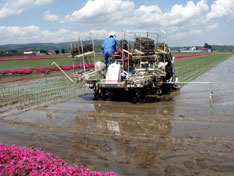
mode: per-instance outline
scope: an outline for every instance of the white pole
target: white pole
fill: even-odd
[[[59,69],[59,70],[63,72],[66,77],[72,82],[74,83],[75,82],[71,79],[72,78],[68,76],[58,65],[54,62],[50,65],[56,65]]]
[[[83,43],[81,38],[80,37],[81,48],[83,56],[83,65],[84,73],[86,71],[85,68],[85,60],[84,56]]]
[[[94,59],[95,64],[96,62],[96,58],[95,51],[93,38],[91,39],[92,41],[93,53]]]

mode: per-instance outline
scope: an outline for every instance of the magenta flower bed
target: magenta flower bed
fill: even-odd
[[[0,175],[3,176],[18,176],[16,175],[23,176],[64,176],[117,176],[117,174],[113,172],[109,172],[105,173],[98,171],[91,171],[87,168],[83,166],[76,167],[70,166],[64,161],[57,156],[50,153],[46,153],[40,150],[34,150],[30,148],[25,147],[21,147],[13,145],[6,145],[0,144]]]
[[[175,56],[175,58],[184,58],[193,57],[200,56],[209,55],[212,53],[199,53],[195,54],[185,55]]]

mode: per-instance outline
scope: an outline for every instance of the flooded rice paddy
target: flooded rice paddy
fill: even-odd
[[[14,144],[22,146],[31,146],[37,149],[41,149],[58,155],[66,161],[74,165],[84,165],[91,170],[113,171],[121,175],[132,176],[139,175],[143,176],[156,175],[234,175],[234,70],[234,57],[231,57],[195,80],[196,82],[205,81],[213,81],[213,102],[211,105],[209,100],[211,90],[209,85],[189,84],[183,86],[181,90],[170,95],[162,97],[153,102],[147,103],[138,103],[134,104],[126,101],[92,101],[93,94],[84,91],[74,93],[73,98],[64,99],[63,103],[57,102],[42,105],[36,108],[29,108],[25,109],[19,108],[20,102],[10,110],[6,108],[0,108],[0,143],[7,144]],[[65,96],[64,90],[61,94],[56,96]],[[70,91],[70,88],[64,84],[65,88]]]

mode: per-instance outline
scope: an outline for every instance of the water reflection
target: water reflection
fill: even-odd
[[[209,100],[210,90],[209,85],[201,87],[202,86],[187,85],[182,89],[180,94],[170,98],[170,101],[158,101],[153,103],[139,104],[132,104],[127,102],[99,101],[91,102],[95,110],[91,112],[83,112],[83,115],[76,119],[77,126],[87,129],[87,133],[80,135],[74,135],[74,154],[70,159],[75,162],[82,162],[92,169],[105,171],[112,170],[122,175],[187,175],[197,174],[199,170],[202,174],[205,166],[212,174],[218,175],[217,168],[214,172],[215,165],[220,166],[223,161],[227,164],[233,163],[233,159],[229,159],[233,152],[225,155],[233,146],[233,121],[227,121],[233,119],[233,89],[228,88],[234,83],[230,81],[233,73],[225,71],[224,67],[230,69],[226,66],[230,65],[230,59],[198,78],[196,81],[212,81],[214,84],[214,101],[211,109]],[[221,91],[220,86],[221,85],[225,91]],[[224,141],[230,143],[224,145]],[[214,158],[210,157],[211,152]],[[227,75],[224,79],[222,75]],[[223,155],[223,158],[218,157]]]
[[[83,162],[89,167],[98,170],[113,170],[118,173],[125,175],[148,175],[150,171],[152,173],[158,173],[158,154],[166,147],[167,143],[163,140],[169,136],[174,122],[173,118],[174,116],[174,110],[173,102],[161,102],[146,104],[133,104],[126,102],[95,101],[93,104],[96,111],[92,112],[85,112],[82,118],[76,118],[75,123],[80,127],[85,128],[86,133],[82,135],[75,135],[73,140],[75,141],[75,150],[68,160],[75,162]]]

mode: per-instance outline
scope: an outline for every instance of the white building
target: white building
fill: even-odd
[[[29,55],[36,54],[36,51],[32,50],[28,50],[24,51],[25,56],[26,55]]]

